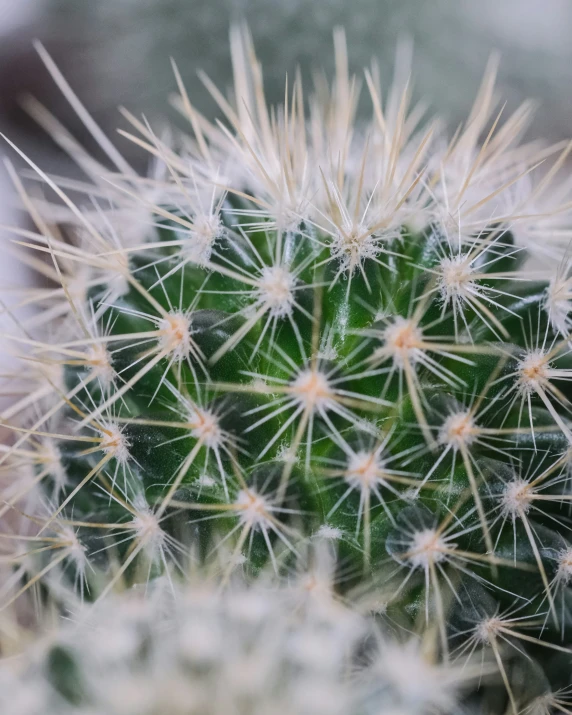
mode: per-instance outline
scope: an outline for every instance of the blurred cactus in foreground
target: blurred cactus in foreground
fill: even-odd
[[[493,670],[490,663],[479,662],[464,668],[439,663],[430,637],[422,643],[413,638],[400,640],[365,616],[353,612],[335,598],[325,571],[323,543],[319,572],[306,572],[282,586],[265,579],[250,587],[236,581],[223,593],[207,580],[199,579],[182,588],[156,580],[149,590],[133,589],[75,614],[75,623],[47,636],[34,647],[25,661],[11,660],[0,666],[0,702],[10,715],[127,715],[158,715],[226,715],[230,713],[257,715],[346,715],[350,713],[416,713],[453,708],[479,676],[488,680]]]
[[[292,699],[299,686],[309,698],[290,712],[421,712],[453,712],[461,706],[480,712],[543,712],[565,707],[572,652],[571,428],[570,271],[565,258],[555,276],[523,263],[528,255],[556,254],[569,224],[570,186],[560,175],[572,145],[520,141],[532,111],[527,103],[504,121],[494,96],[494,62],[488,69],[468,121],[449,140],[421,106],[410,106],[408,68],[398,64],[394,85],[383,97],[376,66],[364,73],[372,120],[354,122],[360,82],[349,74],[343,33],[335,33],[336,73],[333,85],[319,74],[309,99],[298,76],[288,82],[282,107],[267,107],[261,71],[245,29],[231,32],[235,93],[228,99],[203,75],[224,119],[212,124],[194,108],[175,64],[176,107],[188,122],[190,134],[155,128],[125,111],[134,132],[122,132],[153,157],[149,175],[138,176],[94,123],[45,51],[37,47],[51,74],[107,157],[107,164],[88,155],[47,110],[32,102],[29,109],[89,178],[84,182],[50,176],[16,148],[55,203],[28,187],[7,163],[21,201],[35,224],[7,248],[44,278],[43,288],[16,291],[11,346],[23,361],[16,377],[26,392],[1,415],[13,438],[0,460],[13,481],[1,512],[26,516],[33,533],[3,535],[21,548],[6,558],[13,572],[4,591],[5,609],[31,591],[39,607],[73,608],[79,599],[96,600],[91,617],[120,638],[124,616],[143,589],[165,582],[173,599],[190,564],[218,568],[213,623],[199,609],[182,597],[183,618],[199,631],[180,645],[181,629],[167,636],[147,612],[141,644],[108,676],[96,643],[76,630],[58,676],[67,700],[95,698],[95,712],[139,712],[138,677],[150,688],[148,704],[172,694],[174,705],[148,705],[150,712],[208,712],[192,665],[177,649],[192,648],[227,626],[229,604],[249,601],[254,592],[234,589],[238,572],[247,581],[305,571],[313,542],[329,543],[332,598],[375,613],[376,627],[360,644],[361,625],[326,650],[324,682],[316,675],[316,702],[302,679],[290,682],[290,608],[278,597],[267,628],[280,630],[267,666],[273,669],[252,707],[242,705],[225,668],[226,644],[207,668],[230,700],[219,707],[214,688],[205,695],[214,712],[276,712],[284,687]],[[354,700],[355,692],[333,696],[340,671],[369,671],[368,656],[378,648],[384,660],[374,684],[386,694],[383,678],[400,678],[410,700]],[[116,677],[125,706],[97,689]],[[177,705],[178,688],[191,688],[198,704]],[[324,631],[338,638],[345,616],[334,616]],[[328,614],[312,611],[310,636]],[[247,669],[248,632],[237,656]],[[134,588],[123,606],[112,592]],[[30,512],[21,503],[34,492],[38,505]],[[313,657],[312,646],[301,642],[299,656]]]

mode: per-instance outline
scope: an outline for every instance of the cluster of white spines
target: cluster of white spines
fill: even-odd
[[[410,109],[410,84],[395,84],[385,106],[379,93],[375,71],[366,74],[374,118],[364,127],[355,121],[358,87],[349,74],[343,36],[337,35],[338,76],[328,96],[312,100],[309,123],[304,112],[301,80],[297,78],[283,113],[272,114],[265,102],[261,72],[247,33],[235,29],[232,44],[235,73],[234,106],[205,78],[231,129],[222,129],[199,115],[190,102],[177,70],[180,95],[176,104],[190,124],[195,139],[188,156],[180,156],[145,123],[126,113],[138,134],[128,136],[149,150],[163,169],[150,178],[138,178],[94,128],[84,112],[79,112],[121,174],[112,174],[100,164],[85,161],[85,151],[64,141],[64,130],[59,126],[55,136],[83,167],[93,183],[69,185],[93,198],[97,210],[74,210],[66,203],[67,216],[45,204],[34,210],[38,220],[47,228],[53,215],[77,225],[83,244],[73,250],[52,234],[26,232],[26,240],[42,244],[44,252],[57,252],[64,271],[70,269],[69,293],[84,301],[89,286],[108,282],[108,303],[126,291],[130,254],[151,249],[147,240],[154,221],[169,218],[177,225],[177,259],[180,265],[191,263],[210,268],[218,239],[226,232],[218,214],[225,196],[250,197],[255,205],[247,213],[260,215],[260,226],[286,231],[305,226],[309,241],[330,246],[332,259],[343,273],[354,273],[368,258],[385,263],[393,249],[389,245],[405,225],[439,225],[451,241],[451,255],[443,257],[441,284],[444,300],[473,300],[472,274],[478,271],[478,256],[459,247],[502,223],[516,233],[529,222],[537,225],[565,212],[565,196],[559,206],[531,211],[526,201],[546,195],[547,182],[533,188],[528,172],[562,147],[539,148],[537,143],[518,143],[530,115],[529,106],[516,111],[499,130],[495,114],[494,67],[490,66],[466,126],[450,143],[437,136],[436,122],[420,130],[422,114],[417,107]],[[282,318],[288,313],[291,277],[284,275],[279,281],[282,300],[271,290],[269,309]],[[44,52],[49,69],[69,98],[71,90]],[[495,129],[481,146],[479,141],[493,117]],[[276,264],[260,277],[265,286],[271,269],[281,265],[283,256],[275,256]],[[68,255],[86,274],[77,282],[78,267],[65,262]],[[531,249],[542,251],[541,242],[531,242]],[[263,299],[267,292],[262,286],[255,300]],[[61,193],[66,190],[49,181]],[[561,240],[567,230],[559,229]]]
[[[351,610],[334,596],[326,551],[321,554],[313,568],[295,574],[287,585],[263,578],[250,587],[235,579],[230,588],[222,592],[214,579],[194,576],[186,586],[159,579],[151,588],[113,595],[103,603],[84,606],[72,616],[74,622],[49,631],[27,654],[0,663],[0,704],[12,715],[143,715],[166,711],[175,715],[226,715],[230,712],[252,715],[336,715],[388,712],[414,715],[452,713],[465,688],[474,680],[476,671],[464,660],[465,668],[440,663],[431,641],[410,633],[403,643],[391,636],[387,623],[377,627],[372,619]],[[75,697],[69,702],[57,688],[68,679]],[[53,656],[53,652],[66,653],[63,660]]]
[[[474,283],[483,276],[481,254],[503,239],[493,231],[500,223],[514,232],[528,220],[540,222],[555,212],[525,212],[523,196],[510,211],[506,205],[517,184],[537,199],[547,191],[547,178],[534,190],[527,179],[536,164],[560,148],[539,149],[537,143],[522,145],[518,142],[529,115],[529,107],[519,110],[479,146],[479,140],[494,109],[494,67],[490,66],[466,127],[450,143],[435,139],[435,128],[418,132],[420,112],[409,109],[409,84],[394,86],[385,107],[377,89],[375,70],[366,75],[374,112],[366,131],[355,123],[356,85],[349,75],[343,35],[336,35],[338,77],[326,99],[312,101],[309,123],[304,114],[301,82],[298,78],[282,115],[271,114],[264,99],[261,72],[246,31],[233,30],[232,45],[235,68],[235,105],[231,104],[204,78],[231,127],[224,130],[202,118],[190,103],[178,70],[176,74],[180,95],[176,103],[190,123],[194,138],[189,155],[180,156],[146,124],[126,114],[140,135],[130,137],[150,151],[159,167],[150,179],[138,177],[100,133],[46,53],[41,51],[50,71],[120,174],[112,173],[96,162],[87,161],[85,152],[42,110],[43,121],[87,172],[91,183],[61,186],[28,160],[64,204],[65,214],[58,208],[57,219],[81,233],[81,245],[73,246],[60,239],[51,227],[51,207],[30,197],[16,176],[17,186],[38,230],[23,232],[23,241],[52,257],[53,267],[21,251],[22,260],[62,287],[36,291],[24,302],[37,308],[38,315],[24,320],[14,337],[17,348],[34,352],[33,370],[42,371],[77,352],[78,363],[90,367],[93,379],[110,391],[110,408],[125,393],[113,369],[113,358],[95,320],[86,319],[88,289],[104,285],[96,318],[131,286],[142,291],[135,274],[130,273],[130,256],[167,245],[177,249],[173,258],[157,257],[157,262],[174,261],[172,273],[191,263],[244,282],[249,303],[241,312],[248,321],[211,359],[216,360],[246,337],[250,328],[264,315],[268,326],[281,321],[293,322],[299,267],[287,246],[278,240],[270,266],[261,260],[243,227],[241,231],[254,268],[249,273],[230,265],[223,252],[216,264],[211,261],[222,235],[233,241],[233,231],[224,227],[219,214],[226,195],[251,199],[265,231],[275,225],[279,232],[302,228],[309,245],[327,246],[338,270],[334,282],[361,269],[366,258],[386,265],[397,249],[394,240],[413,219],[421,229],[436,224],[447,237],[449,251],[442,247],[433,290],[440,291],[444,308],[452,307],[456,322],[456,338],[471,339],[471,330],[464,317],[464,306],[473,308],[487,326],[504,336],[503,328],[494,314],[499,291]],[[167,312],[151,303],[156,313],[146,318],[154,325],[157,353],[175,363],[201,357],[194,343],[189,306],[174,306]],[[385,347],[397,366],[431,361],[422,344],[418,310],[413,319],[389,322],[384,335]],[[554,279],[545,304],[554,325],[564,333],[569,307],[565,278]],[[126,235],[114,212],[144,212],[148,228],[135,238]],[[173,242],[153,243],[148,240],[154,221],[170,220],[177,229]],[[51,354],[44,344],[71,332],[83,340],[85,351],[55,343]],[[61,377],[44,376],[38,391],[48,396],[63,393]],[[88,195],[96,210],[78,207],[70,197],[73,191]],[[41,347],[28,337],[30,324]],[[48,336],[42,315],[50,317]],[[493,281],[511,276],[494,274]]]

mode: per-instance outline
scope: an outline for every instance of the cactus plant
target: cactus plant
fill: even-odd
[[[13,659],[0,664],[0,703],[13,715],[79,715],[90,712],[111,715],[174,713],[178,715],[244,713],[260,713],[282,715],[393,712],[415,715],[437,707],[444,712],[458,705],[477,677],[490,677],[490,664],[473,663],[470,667],[446,666],[435,661],[435,648],[427,641],[422,645],[413,638],[401,642],[334,597],[327,564],[334,552],[322,541],[313,570],[298,573],[289,584],[278,584],[268,577],[248,586],[236,579],[229,590],[221,592],[213,581],[195,575],[184,588],[157,578],[149,589],[134,589],[113,596],[96,607],[88,605],[75,614],[75,623],[46,634],[28,653],[24,660]],[[417,683],[412,689],[404,664],[417,675]]]
[[[431,627],[417,634],[399,630],[366,602],[360,600],[351,607],[335,593],[335,551],[328,539],[316,538],[305,551],[303,560],[285,581],[277,581],[267,572],[249,585],[235,573],[228,588],[221,590],[214,575],[195,570],[185,585],[160,576],[147,586],[130,588],[97,604],[73,603],[74,622],[47,628],[46,632],[11,658],[0,659],[0,705],[12,715],[119,715],[168,713],[226,715],[230,712],[290,715],[349,713],[356,715],[384,712],[406,715],[463,712],[496,712],[503,702],[494,660],[477,652],[452,662],[445,660]],[[553,690],[538,668],[524,660],[513,672],[528,705],[526,712],[542,713],[570,706],[570,689]]]
[[[68,587],[101,601],[123,584],[138,584],[187,568],[187,558],[204,562],[230,548],[220,582],[229,585],[237,568],[251,578],[271,567],[278,575],[289,571],[310,539],[329,539],[337,545],[338,590],[355,599],[376,594],[376,608],[399,629],[431,632],[446,668],[476,651],[495,666],[503,694],[486,707],[501,712],[540,706],[569,684],[572,558],[570,519],[570,296],[567,263],[553,276],[525,262],[527,244],[548,251],[568,207],[566,188],[555,184],[571,146],[520,142],[531,112],[527,104],[502,123],[494,95],[494,64],[490,65],[468,121],[447,141],[438,122],[427,120],[422,107],[409,107],[409,83],[398,78],[387,97],[382,97],[375,65],[365,76],[373,116],[369,123],[354,122],[359,83],[349,75],[343,33],[335,34],[337,74],[332,86],[319,76],[307,107],[299,77],[287,87],[283,107],[267,108],[260,69],[245,29],[231,32],[235,94],[229,100],[204,76],[224,118],[213,124],[194,109],[175,64],[176,107],[188,121],[193,136],[159,130],[125,112],[135,132],[122,133],[149,152],[154,162],[149,176],[138,176],[94,123],[41,46],[43,60],[113,166],[109,168],[87,154],[45,109],[35,106],[35,114],[88,175],[87,183],[51,177],[15,147],[59,203],[31,194],[9,163],[16,188],[36,227],[23,232],[15,249],[48,283],[26,295],[23,305],[36,305],[36,316],[20,319],[14,307],[12,344],[25,355],[22,376],[33,387],[2,416],[15,438],[0,461],[27,481],[5,501],[4,514],[34,485],[41,485],[41,507],[29,517],[38,532],[27,539],[9,604],[32,587],[64,604]],[[520,687],[533,667],[536,693]]]

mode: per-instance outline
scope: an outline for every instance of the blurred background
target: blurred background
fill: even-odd
[[[286,71],[291,77],[298,64],[309,79],[313,66],[333,70],[332,31],[337,24],[346,27],[351,65],[357,72],[375,56],[388,83],[399,37],[411,37],[415,46],[414,87],[454,127],[467,113],[491,51],[499,50],[501,55],[499,90],[511,109],[528,96],[541,102],[532,131],[554,141],[572,134],[572,2],[568,0],[324,0],[0,0],[0,129],[37,160],[43,168],[60,173],[74,171],[65,158],[21,108],[22,97],[30,93],[46,105],[89,146],[89,140],[42,65],[31,43],[36,38],[43,42],[95,119],[113,136],[120,121],[116,108],[121,103],[137,114],[144,111],[153,122],[169,113],[166,97],[175,87],[168,57],[176,58],[195,105],[211,115],[215,108],[195,74],[202,67],[223,89],[232,82],[227,34],[231,21],[247,20],[264,67],[268,100],[281,101]],[[4,180],[0,178],[0,224],[17,222]],[[141,169],[141,154],[117,136],[117,144]],[[11,268],[5,260],[0,268],[0,283]]]

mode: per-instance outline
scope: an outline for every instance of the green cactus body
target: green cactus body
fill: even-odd
[[[38,246],[52,260],[69,308],[53,342],[32,343],[38,361],[65,367],[48,412],[17,437],[16,453],[32,435],[39,465],[49,442],[53,455],[42,479],[53,504],[39,534],[63,539],[60,560],[78,584],[103,597],[123,582],[139,582],[184,566],[188,555],[203,561],[228,550],[222,582],[239,566],[252,576],[269,567],[282,574],[299,558],[300,544],[320,536],[337,543],[340,590],[379,589],[388,614],[411,629],[435,629],[440,657],[447,663],[479,648],[493,657],[512,710],[521,708],[514,663],[528,653],[544,665],[553,657],[569,658],[572,558],[570,539],[569,303],[566,272],[552,278],[520,267],[526,257],[520,239],[547,232],[553,215],[524,209],[545,195],[555,171],[531,187],[527,182],[536,162],[557,150],[516,143],[527,113],[520,109],[499,129],[481,137],[494,105],[488,74],[467,126],[441,151],[430,123],[418,129],[420,112],[407,110],[407,89],[392,92],[383,110],[374,73],[367,74],[374,119],[366,128],[352,125],[357,86],[346,74],[342,36],[337,35],[338,75],[332,92],[320,84],[307,121],[298,81],[284,108],[270,113],[264,102],[258,65],[248,65],[249,45],[242,34],[233,35],[237,102],[234,108],[211,86],[230,128],[212,126],[192,108],[179,76],[178,105],[192,125],[194,139],[184,138],[178,154],[145,124],[130,118],[163,170],[149,179],[138,178],[104,145],[121,174],[94,178],[99,170],[82,161],[101,196],[112,196],[108,213],[95,198],[96,211],[80,210],[48,176],[41,174],[71,210],[62,228],[82,231],[82,243],[66,245],[37,214]],[[125,215],[138,209],[144,220],[128,243]],[[79,294],[69,292],[75,263],[88,269]],[[51,555],[41,560],[42,576],[60,563]],[[546,677],[557,682],[557,666],[546,665]]]

